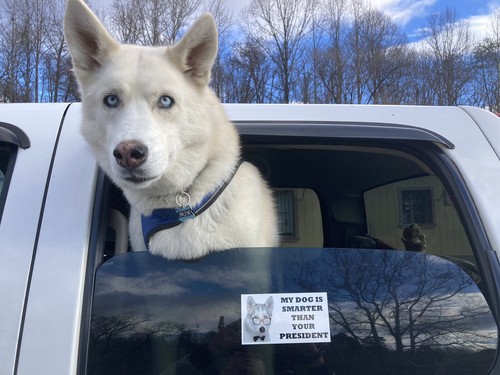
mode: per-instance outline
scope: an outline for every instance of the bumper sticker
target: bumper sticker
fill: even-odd
[[[322,292],[318,293],[296,293],[274,294],[241,294],[241,300],[242,344],[250,345],[259,344],[276,344],[309,343],[330,342],[330,325],[328,311],[327,293]]]

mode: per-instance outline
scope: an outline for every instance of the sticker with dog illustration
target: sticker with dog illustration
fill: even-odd
[[[330,325],[328,311],[327,293],[286,293],[282,294],[241,294],[241,300],[242,344],[252,345],[257,344],[275,344],[308,343],[330,342]]]

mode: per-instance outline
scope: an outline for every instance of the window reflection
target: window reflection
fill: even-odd
[[[194,263],[170,261],[144,253],[132,253],[112,258],[98,269],[95,292],[88,366],[90,374],[156,374],[223,373],[237,364],[248,363],[247,373],[277,374],[292,373],[313,373],[307,362],[313,357],[305,355],[309,351],[313,354],[320,350],[325,363],[337,374],[431,374],[435,373],[484,374],[494,359],[497,345],[497,328],[489,308],[478,287],[466,272],[449,260],[420,253],[395,251],[344,249],[244,249],[212,254]],[[332,343],[312,345],[273,345],[241,346],[240,295],[250,293],[296,293],[301,292],[327,292]]]

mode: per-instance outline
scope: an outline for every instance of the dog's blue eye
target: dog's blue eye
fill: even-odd
[[[160,97],[159,101],[159,105],[160,107],[168,109],[169,108],[174,104],[174,99],[167,95],[164,95]]]
[[[110,94],[105,96],[103,101],[105,105],[106,106],[110,108],[117,108],[120,103],[118,96]]]

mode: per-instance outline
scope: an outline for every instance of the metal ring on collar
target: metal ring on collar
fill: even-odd
[[[175,199],[176,203],[179,207],[185,207],[189,205],[191,197],[190,196],[187,192],[182,192],[177,194]],[[185,204],[181,204],[180,202],[181,198],[187,198],[187,202]]]

